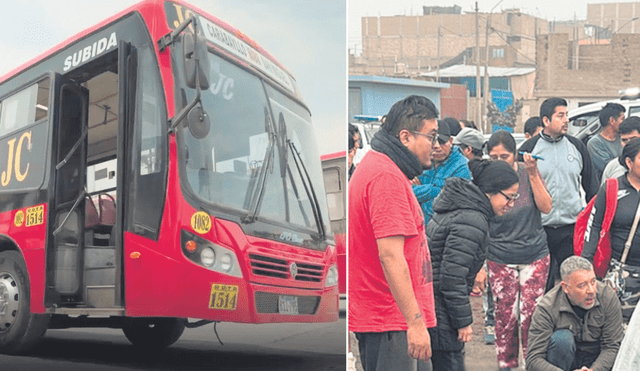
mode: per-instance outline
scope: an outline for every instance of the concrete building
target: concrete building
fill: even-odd
[[[350,74],[412,77],[422,72],[430,72],[454,58],[463,58],[464,62],[456,64],[476,64],[478,60],[484,65],[486,52],[485,48],[488,28],[489,65],[516,67],[533,66],[535,59],[535,40],[537,35],[549,33],[549,23],[545,20],[522,13],[517,9],[504,10],[500,13],[478,13],[481,56],[475,56],[476,36],[476,13],[454,14],[442,14],[431,9],[431,14],[419,16],[395,16],[363,17],[361,21],[362,31],[362,56],[350,59]]]

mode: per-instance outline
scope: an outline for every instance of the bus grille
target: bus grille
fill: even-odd
[[[255,305],[258,313],[276,314],[279,313],[278,308],[279,294],[276,294],[264,292],[255,292]],[[298,302],[298,313],[301,315],[314,315],[318,308],[320,300],[320,296],[297,296]]]
[[[287,262],[286,260],[255,254],[248,254],[251,261],[252,272],[256,275],[287,279],[291,278],[291,266],[294,262]],[[321,282],[323,273],[323,266],[305,263],[295,262],[297,268],[297,274],[295,277],[295,281]]]

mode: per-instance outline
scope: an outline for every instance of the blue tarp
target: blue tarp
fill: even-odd
[[[492,88],[491,93],[492,100],[500,110],[502,112],[504,112],[508,106],[513,104],[513,91],[493,89]]]

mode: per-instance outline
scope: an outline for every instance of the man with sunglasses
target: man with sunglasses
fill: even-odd
[[[422,366],[431,364],[431,341],[427,329],[436,325],[432,269],[421,208],[413,194],[409,181],[419,175],[425,166],[430,166],[432,149],[437,133],[438,110],[428,98],[413,95],[395,103],[390,110],[386,120],[371,142],[371,150],[366,153],[349,183],[349,232],[348,237],[349,275],[349,330],[356,334],[364,371],[401,370],[417,370],[417,360],[423,360]]]
[[[433,166],[426,170],[419,176],[412,180],[413,191],[420,204],[425,216],[425,226],[433,215],[433,202],[440,193],[445,183],[446,179],[457,177],[471,180],[471,173],[468,167],[468,160],[458,147],[453,146],[453,138],[451,134],[449,125],[443,120],[438,120],[438,137],[433,147]]]

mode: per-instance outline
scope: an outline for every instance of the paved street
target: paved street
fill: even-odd
[[[139,353],[127,340],[120,329],[77,329],[48,331],[43,342],[27,356],[10,356],[0,355],[0,371],[22,370],[141,370],[215,370],[219,371],[234,370],[299,370],[324,371],[345,369],[345,319],[342,315],[338,322],[321,324],[278,324],[256,325],[221,323],[216,328],[224,345],[220,344],[216,338],[213,325],[192,329],[186,329],[180,340],[164,351],[151,354]]]

